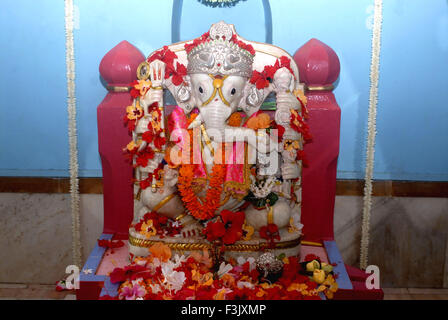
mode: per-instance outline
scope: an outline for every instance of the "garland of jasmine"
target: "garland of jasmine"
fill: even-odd
[[[68,131],[70,154],[70,186],[71,204],[72,226],[72,241],[73,263],[79,267],[81,267],[81,252],[80,229],[80,213],[79,204],[80,198],[79,194],[78,165],[77,135],[76,112],[75,83],[75,73],[73,25],[73,0],[65,0],[65,25],[66,47],[66,66],[67,88],[68,97],[67,100],[68,122]]]
[[[370,222],[370,218],[372,203],[372,182],[374,162],[374,155],[376,128],[376,122],[379,73],[379,68],[381,44],[382,7],[382,0],[374,0],[374,18],[372,44],[372,54],[370,72],[370,94],[369,101],[368,124],[368,132],[366,158],[365,183],[363,205],[363,212],[361,236],[360,265],[361,269],[366,269],[368,258],[369,232]]]
[[[243,1],[247,1],[245,0],[198,0],[198,2],[199,2],[206,6],[215,8],[216,7],[222,8],[223,7],[231,7],[235,6],[238,2]]]

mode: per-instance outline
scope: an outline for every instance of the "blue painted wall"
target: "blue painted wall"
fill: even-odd
[[[446,0],[389,0],[384,2],[384,14],[378,112],[378,129],[374,178],[379,179],[432,180],[448,180],[448,55],[448,4]],[[2,46],[0,53],[0,145],[0,176],[68,176],[68,146],[66,100],[64,6],[63,1],[45,0],[3,0],[0,15],[0,39]],[[83,177],[101,176],[101,167],[98,153],[96,119],[96,107],[107,93],[99,80],[98,65],[104,54],[122,40],[126,39],[137,47],[146,55],[172,40],[172,21],[180,26],[179,39],[185,40],[199,35],[206,31],[211,23],[220,20],[235,24],[239,33],[246,38],[264,42],[266,38],[265,11],[262,0],[247,0],[232,8],[206,8],[194,0],[174,1],[178,5],[182,4],[182,11],[172,20],[173,1],[110,0],[75,0],[75,35],[76,81],[80,172]],[[371,26],[373,19],[373,0],[342,1],[320,0],[310,1],[276,0],[270,2],[272,21],[272,42],[292,54],[310,38],[317,38],[331,46],[337,53],[341,61],[341,73],[335,93],[342,110],[341,141],[338,178],[363,179],[367,113],[368,109]]]

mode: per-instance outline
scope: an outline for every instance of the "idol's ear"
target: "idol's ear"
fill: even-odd
[[[179,106],[183,109],[185,113],[189,113],[192,111],[196,104],[194,95],[192,93],[192,86],[190,76],[186,75],[182,84],[177,87],[176,90],[175,94],[175,98]]]
[[[196,101],[194,96],[192,93],[192,89],[190,77],[187,75],[183,77],[183,81],[180,85],[176,86],[170,82],[167,86],[167,88],[171,93],[176,101],[177,105],[184,110],[184,112],[188,114],[193,110],[196,105]]]
[[[262,89],[257,89],[255,85],[247,81],[244,90],[244,92],[239,104],[239,108],[240,108],[250,117],[251,115],[259,110],[263,102],[272,90],[272,86]]]

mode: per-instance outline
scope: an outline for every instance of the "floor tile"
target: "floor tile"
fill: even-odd
[[[409,292],[407,288],[382,288],[384,294],[409,294]]]
[[[24,289],[28,287],[28,285],[27,284],[9,283],[0,283],[0,289],[15,289],[13,288]]]
[[[384,294],[384,300],[412,300],[412,295],[408,294]]]
[[[439,295],[443,294],[448,295],[448,288],[408,288],[409,293],[412,294],[434,294]]]
[[[411,295],[413,300],[448,300],[448,294],[413,294]]]

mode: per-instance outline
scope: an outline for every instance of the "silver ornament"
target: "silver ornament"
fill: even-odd
[[[256,261],[256,265],[257,269],[265,278],[269,276],[270,275],[275,275],[281,273],[283,269],[283,262],[277,259],[276,258],[270,251],[259,256]]]

